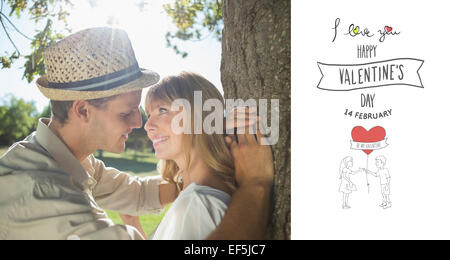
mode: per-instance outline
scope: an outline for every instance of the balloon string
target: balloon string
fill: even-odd
[[[368,172],[368,166],[369,154],[367,154],[366,165],[366,181],[367,183],[368,193],[370,193],[370,185],[368,179],[368,175],[367,170]]]

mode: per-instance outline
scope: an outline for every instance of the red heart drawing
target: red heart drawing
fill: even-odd
[[[367,131],[364,127],[360,126],[355,126],[352,130],[351,134],[353,141],[358,142],[368,143],[381,141],[385,139],[386,133],[385,129],[383,127],[379,126],[374,127]],[[374,150],[362,150],[368,155]]]
[[[389,26],[385,26],[385,31],[388,32],[392,31],[393,28]]]

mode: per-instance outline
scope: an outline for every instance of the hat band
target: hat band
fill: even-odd
[[[137,63],[122,70],[98,77],[93,78],[91,79],[73,82],[60,83],[50,82],[48,84],[48,88],[63,90],[84,91],[101,91],[108,90],[127,83],[137,79],[142,75],[142,73]]]

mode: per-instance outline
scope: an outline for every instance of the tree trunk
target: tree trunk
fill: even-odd
[[[273,211],[266,239],[290,239],[291,234],[290,213],[290,172],[290,38],[290,0],[224,0],[223,6],[224,24],[222,39],[221,79],[226,99],[266,99],[269,113],[267,118],[270,125],[271,99],[279,99],[279,138],[277,143],[272,146],[274,158],[275,178],[273,193]]]

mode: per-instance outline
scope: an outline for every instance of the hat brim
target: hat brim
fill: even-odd
[[[45,96],[51,100],[61,101],[82,100],[87,100],[108,97],[120,94],[139,90],[150,86],[155,84],[159,82],[160,76],[155,72],[150,70],[142,69],[141,70],[142,73],[140,77],[135,80],[129,82],[120,86],[108,90],[96,91],[79,91],[48,88],[48,80],[46,75],[44,75],[37,80],[36,83],[39,89]]]

